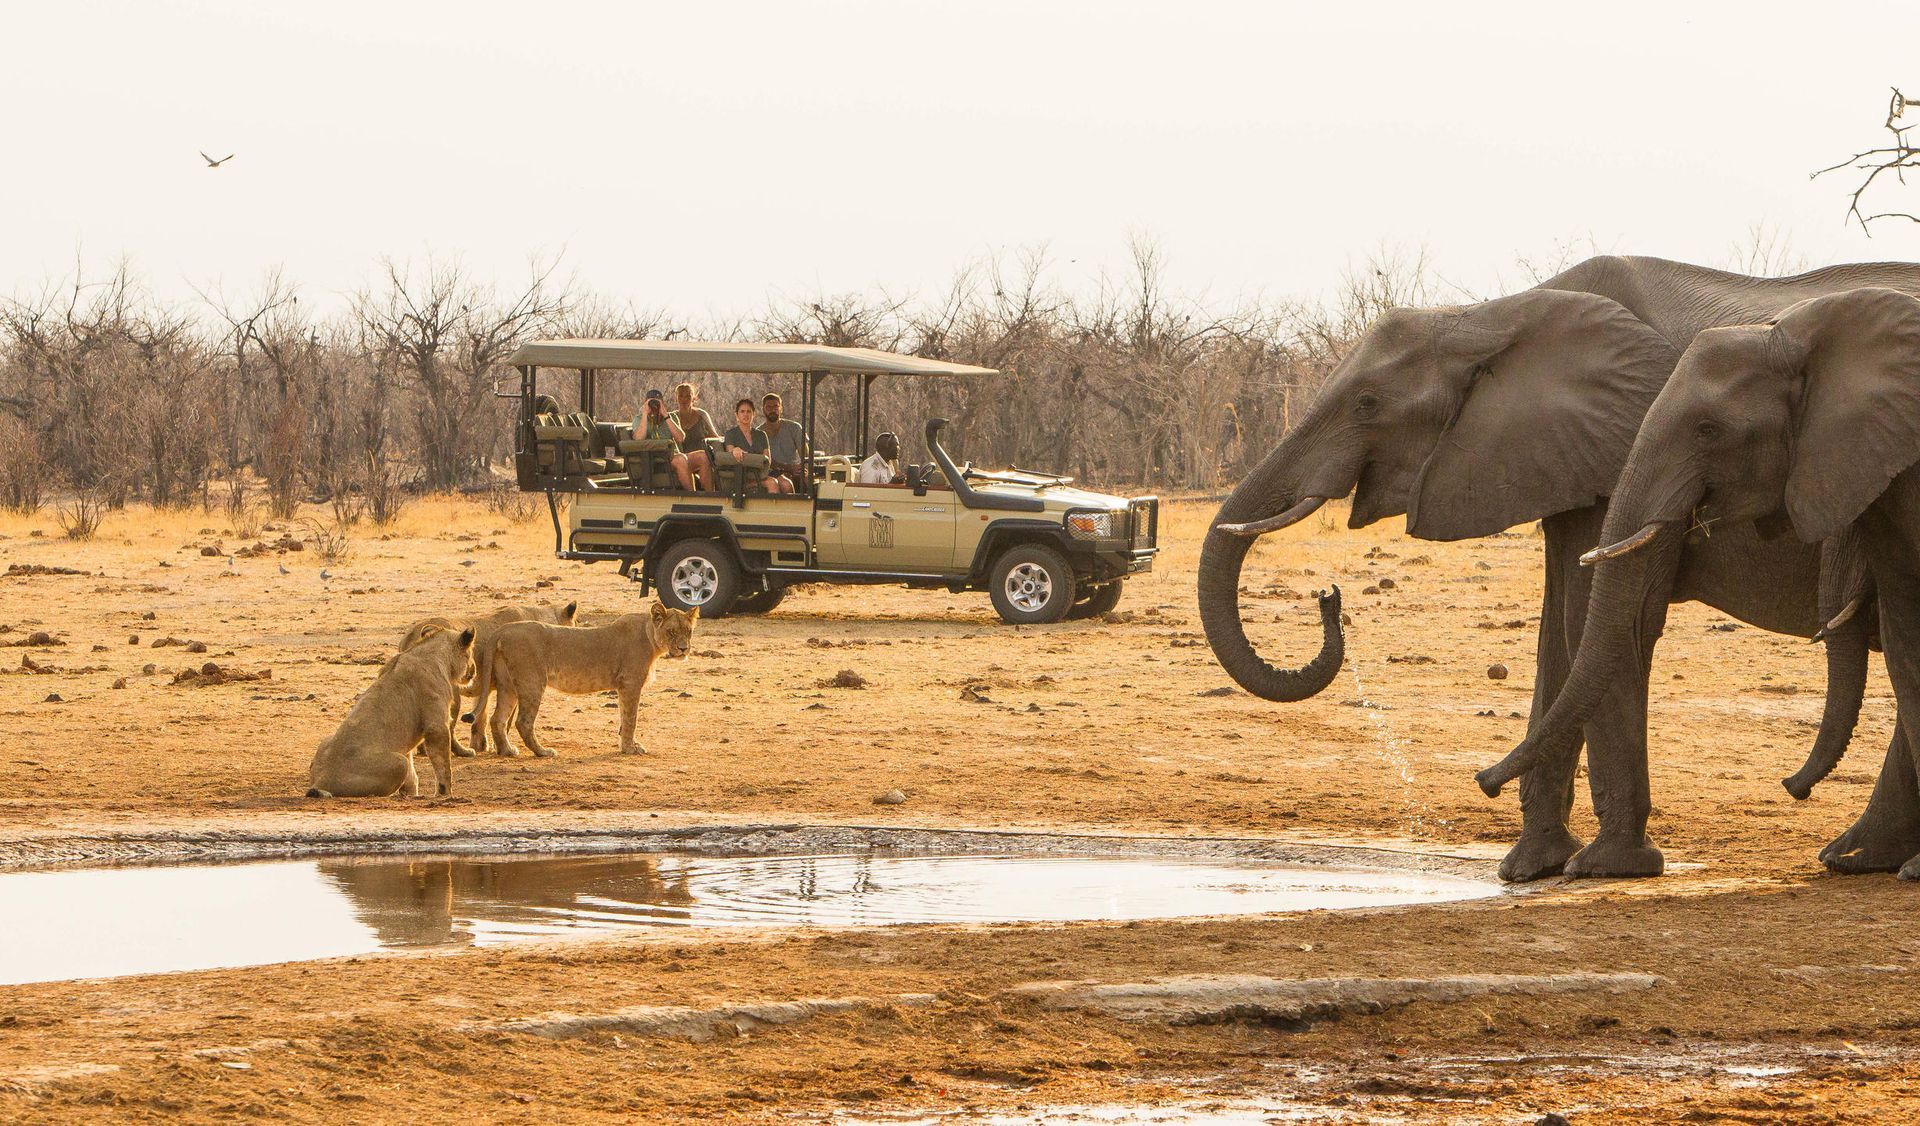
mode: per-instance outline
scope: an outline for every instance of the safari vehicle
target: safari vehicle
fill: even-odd
[[[525,343],[509,359],[520,375],[515,467],[520,489],[547,495],[558,557],[586,562],[609,561],[669,605],[710,616],[771,611],[793,584],[840,583],[987,591],[998,614],[1009,623],[1048,623],[1103,613],[1118,605],[1126,578],[1150,569],[1156,552],[1158,503],[1154,497],[1128,499],[1072,487],[1072,477],[1018,470],[991,472],[955,462],[939,441],[946,419],[931,419],[923,431],[929,463],[904,465],[904,484],[859,484],[855,469],[869,445],[868,411],[873,383],[879,378],[966,379],[998,374],[987,369],[864,349],[800,345],[561,339]],[[738,464],[710,441],[722,492],[682,490],[671,468],[672,443],[636,441],[630,418],[607,419],[599,408],[602,373],[721,372],[798,376],[806,471],[791,495],[763,491],[764,458]],[[824,385],[851,378],[853,430],[843,445],[823,452],[815,424]],[[578,372],[578,410],[568,413],[536,387],[541,368]],[[618,400],[623,416],[640,412],[645,385],[634,379]],[[557,498],[569,497],[564,524]]]

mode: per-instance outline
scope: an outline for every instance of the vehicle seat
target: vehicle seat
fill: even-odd
[[[533,425],[536,469],[543,475],[574,475],[582,471],[577,462],[583,456],[582,444],[586,439],[586,431],[568,421],[572,417],[553,413],[545,413],[534,416]]]
[[[581,436],[577,439],[581,471],[589,475],[617,472],[618,468],[611,459],[602,456],[605,446],[601,443],[599,426],[592,417],[584,412],[577,412],[564,416],[565,424],[577,430]]]
[[[748,454],[743,461],[736,462],[720,439],[710,439],[706,443],[711,463],[714,467],[716,482],[722,492],[730,494],[738,498],[761,484],[771,463],[766,455]]]
[[[678,444],[671,439],[628,439],[617,442],[617,448],[623,459],[628,480],[637,487],[660,489],[675,487],[678,483],[672,467],[672,458],[678,451]]]

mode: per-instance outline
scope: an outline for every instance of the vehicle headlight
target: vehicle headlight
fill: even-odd
[[[1069,515],[1066,520],[1067,529],[1074,538],[1088,540],[1113,538],[1113,514],[1109,512],[1078,512]]]

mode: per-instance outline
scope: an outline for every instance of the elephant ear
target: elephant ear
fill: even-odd
[[[1478,374],[1463,391],[1458,410],[1419,474],[1408,513],[1408,531],[1417,537],[1444,541],[1483,536],[1564,511],[1585,507],[1611,493],[1646,412],[1672,371],[1678,354],[1665,338],[1619,303],[1592,293],[1533,290],[1463,309],[1457,329],[1438,348],[1479,360]]]
[[[1786,509],[1800,538],[1810,543],[1830,539],[1857,519],[1886,489],[1895,477],[1920,460],[1920,300],[1894,289],[1867,288],[1811,299],[1787,309],[1772,332],[1776,348],[1787,365],[1801,376],[1786,496]]]

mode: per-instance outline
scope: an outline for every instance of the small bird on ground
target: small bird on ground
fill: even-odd
[[[323,581],[328,580],[332,577],[330,571],[323,569],[319,572],[319,576]]]
[[[278,568],[280,575],[287,575],[291,573],[289,569],[283,564],[279,564]]]
[[[203,149],[199,153],[205,161],[208,168],[218,168],[231,159],[237,154],[231,153],[224,157],[216,159],[207,154]]]

